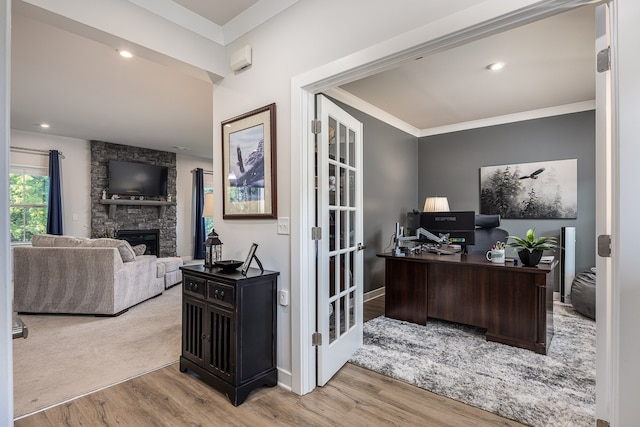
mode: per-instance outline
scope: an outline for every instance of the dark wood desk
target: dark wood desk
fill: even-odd
[[[487,330],[485,339],[527,349],[545,354],[553,336],[553,272],[559,261],[532,267],[515,266],[508,262],[504,265],[492,264],[482,255],[448,255],[424,254],[399,257],[386,253],[377,255],[385,259],[385,316],[418,324],[426,324],[428,317],[476,326]]]

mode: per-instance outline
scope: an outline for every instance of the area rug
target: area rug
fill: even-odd
[[[350,362],[430,391],[528,425],[544,427],[557,426],[593,426],[595,410],[595,344],[595,322],[575,312],[570,305],[554,303],[554,322],[555,334],[546,356],[522,349],[486,341],[482,329],[429,319],[426,326],[391,319],[381,316],[364,324],[364,346],[355,353]]]
[[[157,297],[135,306],[118,317],[73,316],[57,315],[19,315],[29,329],[28,339],[13,339],[14,391],[14,416],[18,418],[40,410],[152,371],[176,362],[180,354],[181,326],[181,286],[175,286]]]

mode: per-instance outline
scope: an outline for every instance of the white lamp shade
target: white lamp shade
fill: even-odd
[[[204,206],[202,217],[213,217],[214,215],[214,197],[213,193],[205,193]]]
[[[447,197],[426,197],[423,212],[446,212],[450,211]]]

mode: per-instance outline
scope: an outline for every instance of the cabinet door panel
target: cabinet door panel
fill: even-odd
[[[186,358],[191,360],[202,365],[204,358],[204,352],[203,341],[205,336],[204,323],[203,324],[205,308],[204,303],[185,296],[183,299],[182,322],[182,355]]]
[[[235,343],[235,331],[232,312],[208,308],[206,313],[207,317],[206,358],[206,362],[205,367],[220,377],[230,382],[235,371],[235,351],[234,347]]]

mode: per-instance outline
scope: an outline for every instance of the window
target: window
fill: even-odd
[[[30,242],[34,234],[46,233],[49,184],[48,168],[12,166],[10,172],[10,185],[9,189],[10,199],[10,225],[11,243],[17,243]]]

